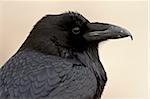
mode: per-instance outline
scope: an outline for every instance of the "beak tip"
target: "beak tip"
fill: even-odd
[[[126,30],[126,32],[125,32],[131,39],[132,41],[133,39],[133,37],[130,32]]]
[[[123,34],[127,36],[125,37],[129,36],[131,39],[132,41],[133,39],[133,37],[129,31],[123,28],[120,28],[122,32],[120,33],[124,33]]]
[[[130,36],[131,40],[133,40],[133,36],[131,34]]]

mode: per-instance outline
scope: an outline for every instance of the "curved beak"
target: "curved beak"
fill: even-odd
[[[89,30],[88,32],[84,34],[84,38],[88,41],[103,41],[109,39],[117,39],[126,37],[130,37],[133,41],[133,38],[130,32],[127,30],[121,27],[115,25],[104,23],[88,23],[87,25]]]

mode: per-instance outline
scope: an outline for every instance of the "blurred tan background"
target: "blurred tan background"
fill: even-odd
[[[140,0],[142,1],[60,1],[29,1],[24,1],[20,2],[16,1],[6,1],[0,2],[0,66],[2,66],[18,49],[24,41],[31,30],[34,24],[42,17],[47,14],[55,14],[64,12],[69,11],[75,11],[79,12],[85,16],[85,17],[91,21],[96,21],[112,23],[118,25],[122,26],[128,29],[132,33],[134,40],[132,41],[128,38],[116,40],[110,40],[99,45],[99,47],[101,60],[106,70],[108,77],[108,81],[103,94],[102,99],[148,99],[148,61],[147,57],[148,53],[148,41],[148,8],[147,1]]]

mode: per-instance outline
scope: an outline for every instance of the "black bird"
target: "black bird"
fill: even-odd
[[[61,14],[57,15],[47,15],[37,22],[33,29],[19,50],[4,64],[0,70],[0,99],[98,99],[100,98],[106,82],[107,80],[106,73],[101,62],[100,61],[98,55],[98,43],[110,39],[115,39],[122,38],[130,36],[132,38],[131,34],[127,30],[115,25],[104,23],[91,23],[79,13],[71,12]]]

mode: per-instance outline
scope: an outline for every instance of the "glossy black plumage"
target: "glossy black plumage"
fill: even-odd
[[[106,82],[107,80],[106,74],[98,56],[98,52],[97,48],[99,42],[109,39],[131,36],[127,31],[121,34],[115,34],[115,33],[103,36],[104,34],[102,32],[110,29],[110,26],[113,33],[113,27],[117,27],[109,24],[99,23],[91,23],[81,15],[73,12],[68,13],[64,13],[59,15],[48,15],[44,17],[36,24],[26,40],[21,47],[4,65],[0,70],[0,99],[98,99],[100,98]],[[92,31],[100,31],[99,35]],[[116,32],[120,31],[120,28],[115,29]]]
[[[26,50],[27,51],[22,51],[18,53],[9,60],[4,66],[1,70],[1,75],[0,73],[1,78],[1,85],[0,89],[1,95],[1,99],[6,97],[12,99],[12,97],[15,99],[35,99],[40,98],[59,99],[86,99],[86,98],[94,96],[97,86],[95,75],[93,73],[88,67],[83,65],[83,64],[76,60],[72,60],[61,58],[56,56],[48,55],[44,55],[43,53],[39,53],[34,51]]]

